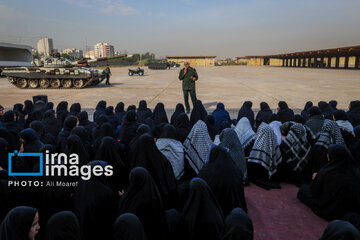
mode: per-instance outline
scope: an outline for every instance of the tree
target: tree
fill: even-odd
[[[151,61],[155,59],[155,54],[153,53],[148,52],[146,53],[141,55],[141,60],[147,60]]]
[[[71,60],[74,60],[74,57],[69,55],[70,54],[63,53],[62,52],[61,57]]]

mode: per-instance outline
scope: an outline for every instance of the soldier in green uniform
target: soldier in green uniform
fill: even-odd
[[[109,65],[107,63],[105,70],[104,71],[106,78],[106,83],[104,84],[108,85],[111,85],[109,81],[110,79],[111,73]]]
[[[184,100],[187,114],[188,113],[190,113],[190,106],[188,100],[188,96],[190,92],[193,107],[197,99],[196,96],[195,85],[195,81],[198,80],[198,75],[195,68],[190,67],[189,61],[185,61],[184,64],[185,68],[182,69],[179,74],[179,80],[182,80],[182,87],[184,96]]]

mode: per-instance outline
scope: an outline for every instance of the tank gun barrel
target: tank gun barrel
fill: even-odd
[[[123,58],[127,56],[128,55],[123,54],[121,55],[110,57],[103,57],[95,59],[87,60],[89,59],[83,59],[76,61],[72,62],[72,65],[76,66],[80,66],[87,65],[90,63],[103,61],[107,61],[117,59]]]
[[[102,57],[104,58],[91,59],[93,60],[82,59],[74,62],[74,65],[81,65],[90,63],[94,62],[105,61],[110,59],[106,57]]]

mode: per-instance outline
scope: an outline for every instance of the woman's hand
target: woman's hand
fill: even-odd
[[[125,192],[125,190],[120,190],[119,189],[118,194],[121,198],[122,194],[123,196]]]
[[[313,180],[314,180],[317,174],[316,171],[314,174],[313,172],[312,179]]]

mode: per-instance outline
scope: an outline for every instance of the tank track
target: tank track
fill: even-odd
[[[167,63],[149,63],[148,66],[149,69],[156,70],[164,70],[168,68],[168,67]]]
[[[36,79],[38,82],[37,87],[30,87],[29,80],[33,80],[30,78],[20,78],[8,77],[9,84],[10,83],[20,89],[80,89],[84,88],[88,86],[95,86],[102,82],[104,79],[105,78],[95,79],[97,80],[85,79],[81,79],[79,80],[86,81],[83,85],[79,87],[75,87],[73,81],[70,87],[64,87],[61,81],[59,87],[52,87],[51,84],[47,87],[42,87],[40,83],[40,80],[42,79]],[[25,79],[27,83],[26,82],[26,87],[20,87],[17,81],[21,79]],[[61,80],[67,80],[65,79],[58,79]],[[52,79],[46,79],[49,81]],[[79,79],[74,79],[77,80]]]

